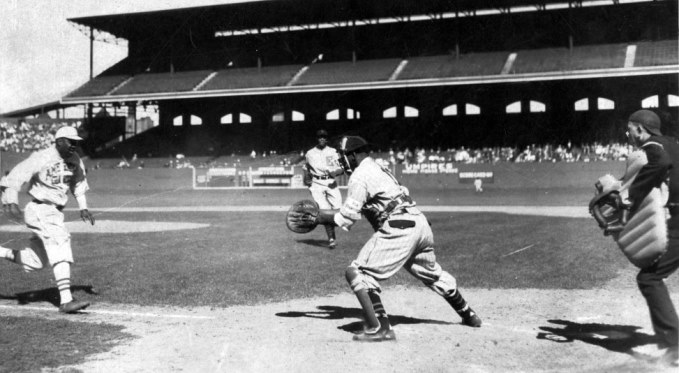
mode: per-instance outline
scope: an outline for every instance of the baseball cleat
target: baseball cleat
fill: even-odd
[[[465,325],[472,327],[480,327],[482,324],[482,320],[474,313],[476,312],[471,311],[469,315],[463,319],[462,323]]]
[[[330,239],[328,245],[329,249],[335,249],[337,246],[337,244],[335,240],[334,239]]]
[[[88,307],[90,304],[89,302],[72,300],[73,301],[63,304],[61,304],[59,308],[59,312],[64,313],[70,314],[75,313]]]
[[[375,333],[369,333],[363,332],[359,334],[354,335],[353,338],[354,341],[363,342],[374,342],[391,341],[395,341],[396,339],[394,331],[391,329],[387,330],[380,330]]]

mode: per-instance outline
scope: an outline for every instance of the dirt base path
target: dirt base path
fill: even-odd
[[[652,332],[643,300],[636,289],[622,285],[599,290],[501,290],[465,289],[464,293],[484,320],[482,328],[472,328],[461,325],[458,318],[444,301],[428,289],[385,288],[383,299],[397,334],[397,341],[373,344],[356,343],[351,340],[352,333],[361,329],[360,309],[352,293],[256,306],[240,306],[223,309],[196,308],[192,309],[137,307],[97,303],[84,315],[60,315],[50,306],[30,308],[0,304],[0,315],[25,315],[30,311],[47,318],[67,318],[99,323],[123,324],[127,332],[140,337],[107,353],[91,357],[86,363],[52,371],[117,372],[336,372],[359,371],[384,372],[404,371],[411,372],[497,372],[510,371],[533,372],[652,372],[673,371],[652,361],[649,356],[634,355],[629,348],[644,341]],[[633,279],[630,274],[622,274],[630,284]]]

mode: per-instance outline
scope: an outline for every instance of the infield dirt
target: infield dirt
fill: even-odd
[[[619,285],[631,282],[631,273],[624,273],[616,283],[599,290],[502,290],[464,289],[464,293],[485,321],[481,328],[470,328],[460,324],[459,319],[439,297],[427,289],[386,288],[383,297],[396,331],[398,341],[374,344],[355,343],[351,339],[352,333],[361,329],[360,311],[352,294],[348,293],[258,306],[239,306],[222,309],[195,308],[191,309],[139,307],[128,305],[97,304],[96,308],[78,317],[78,321],[115,323],[126,326],[126,331],[139,337],[129,343],[121,344],[109,352],[91,357],[86,363],[72,367],[62,367],[53,371],[114,372],[344,372],[348,371],[401,372],[651,372],[673,371],[645,356],[635,355],[630,348],[643,343],[652,334],[646,313],[636,289]],[[27,310],[16,307],[3,309],[3,314],[26,314]],[[45,317],[66,317],[50,311],[35,310]]]

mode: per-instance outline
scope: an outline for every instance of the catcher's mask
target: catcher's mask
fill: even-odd
[[[356,153],[361,152],[367,152],[369,144],[366,140],[358,136],[345,136],[340,139],[338,149],[340,165],[347,174],[351,174],[358,166],[358,163],[356,159]]]

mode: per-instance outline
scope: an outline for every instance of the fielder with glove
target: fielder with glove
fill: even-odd
[[[328,145],[328,133],[324,130],[319,130],[316,134],[318,144],[306,152],[305,156],[306,162],[303,168],[304,172],[304,183],[308,187],[313,200],[316,201],[321,209],[339,209],[342,203],[342,197],[335,178],[343,173],[338,161],[338,155],[337,150]],[[333,250],[336,246],[336,238],[334,225],[326,225],[325,227],[328,240],[328,247]]]
[[[346,173],[350,175],[347,199],[339,210],[318,210],[308,201],[300,201],[291,208],[288,214],[288,227],[293,222],[293,231],[308,231],[318,224],[334,224],[348,231],[363,215],[370,223],[375,232],[362,248],[357,257],[345,271],[346,280],[357,298],[363,310],[365,324],[363,333],[353,336],[355,341],[375,342],[395,340],[395,335],[380,297],[381,290],[380,283],[394,275],[400,268],[405,267],[414,276],[446,300],[462,319],[463,324],[473,327],[481,327],[482,321],[462,297],[454,277],[442,269],[435,259],[433,234],[427,219],[410,197],[408,189],[400,184],[389,170],[379,165],[369,154],[369,145],[363,138],[356,136],[344,136],[340,142],[340,163]]]

